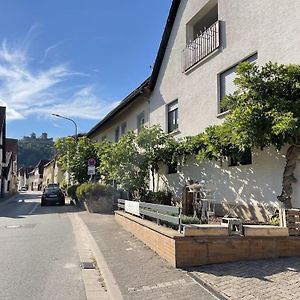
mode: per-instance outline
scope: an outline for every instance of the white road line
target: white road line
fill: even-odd
[[[40,203],[36,203],[32,209],[28,214],[30,215],[35,211],[39,204]]]

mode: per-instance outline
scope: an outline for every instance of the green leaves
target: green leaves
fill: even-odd
[[[87,173],[88,161],[91,158],[97,158],[97,153],[98,147],[96,143],[91,142],[88,138],[84,136],[79,138],[77,142],[74,138],[70,137],[62,138],[58,139],[55,144],[56,150],[58,154],[58,161],[63,171],[67,171],[74,178],[75,182],[82,183],[88,181],[89,177]],[[98,165],[99,165],[99,161],[96,159]]]
[[[235,79],[238,89],[235,93],[226,97],[222,102],[224,108],[229,109],[229,113],[222,124],[208,127],[204,132],[195,137],[189,138],[186,147],[196,154],[198,159],[217,159],[227,156],[234,156],[248,149],[257,148],[262,149],[274,145],[278,150],[284,145],[288,143],[294,143],[297,138],[300,134],[299,130],[300,110],[300,65],[282,65],[267,63],[265,66],[259,67],[253,63],[245,62],[239,65],[237,69],[237,78]],[[198,147],[194,146],[198,143]]]
[[[97,176],[106,182],[115,181],[129,192],[143,195],[149,187],[150,176],[159,170],[159,161],[166,164],[185,163],[185,158],[189,155],[194,155],[200,160],[206,159],[215,160],[230,156],[236,159],[242,157],[254,148],[264,148],[273,145],[278,149],[287,143],[292,144],[300,137],[300,65],[281,65],[268,63],[264,66],[259,67],[253,63],[245,62],[238,66],[236,82],[238,89],[234,94],[228,96],[222,101],[229,112],[222,124],[208,127],[204,132],[192,137],[186,137],[180,141],[163,131],[159,126],[145,127],[138,135],[133,132],[123,135],[117,143],[113,143],[105,141],[100,143],[93,143],[85,137],[79,139],[77,146],[73,138],[59,139],[56,143],[56,148],[59,154],[59,160],[64,170],[70,172],[79,183],[87,180],[87,162],[89,158],[97,158]]]

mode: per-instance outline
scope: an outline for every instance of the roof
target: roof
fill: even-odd
[[[50,164],[51,166],[51,162],[52,163],[56,160],[54,159],[51,160],[47,163],[44,165],[44,168],[49,166]]]
[[[4,124],[5,126],[6,111],[6,107],[0,106],[0,131],[4,130],[3,129]]]
[[[13,160],[16,160],[18,149],[18,141],[17,139],[7,138],[6,139],[6,151],[8,152],[12,152],[13,158]]]
[[[173,0],[172,3],[167,20],[163,34],[159,48],[153,68],[152,75],[151,73],[149,86],[151,90],[153,90],[155,86],[159,73],[165,53],[169,40],[175,20],[181,0]]]
[[[6,107],[0,106],[0,133],[2,133],[2,138],[3,144],[2,149],[2,153],[5,153],[6,151],[6,145],[5,141],[6,137]],[[4,155],[2,155],[2,163],[5,163],[6,161],[6,156]]]
[[[27,177],[28,175],[33,169],[32,167],[31,167],[21,167],[18,171],[18,172],[20,176],[24,176],[24,173]]]
[[[115,108],[111,111],[98,123],[87,133],[87,137],[89,137],[96,131],[106,123],[108,122],[108,120],[117,115],[121,110],[125,108],[134,101],[137,97],[145,92],[145,90],[149,84],[150,78],[149,76],[138,88],[137,88],[131,93]]]
[[[43,170],[45,165],[51,161],[49,160],[40,160],[33,170],[28,174],[36,173],[35,172],[37,168],[39,170],[39,174],[41,175],[43,174]]]

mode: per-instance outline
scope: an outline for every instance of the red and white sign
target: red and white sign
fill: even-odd
[[[92,158],[88,160],[88,166],[95,166],[96,164],[96,160],[93,158]]]

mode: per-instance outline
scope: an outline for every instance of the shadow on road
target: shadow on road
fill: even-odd
[[[31,193],[30,191],[25,193],[21,193],[0,204],[0,217],[17,218],[15,219],[21,218],[25,218],[31,215],[55,214],[74,213],[82,211],[82,209],[70,204],[66,199],[66,205],[62,206],[53,205],[49,206],[41,206],[40,202],[41,194],[36,192]]]

